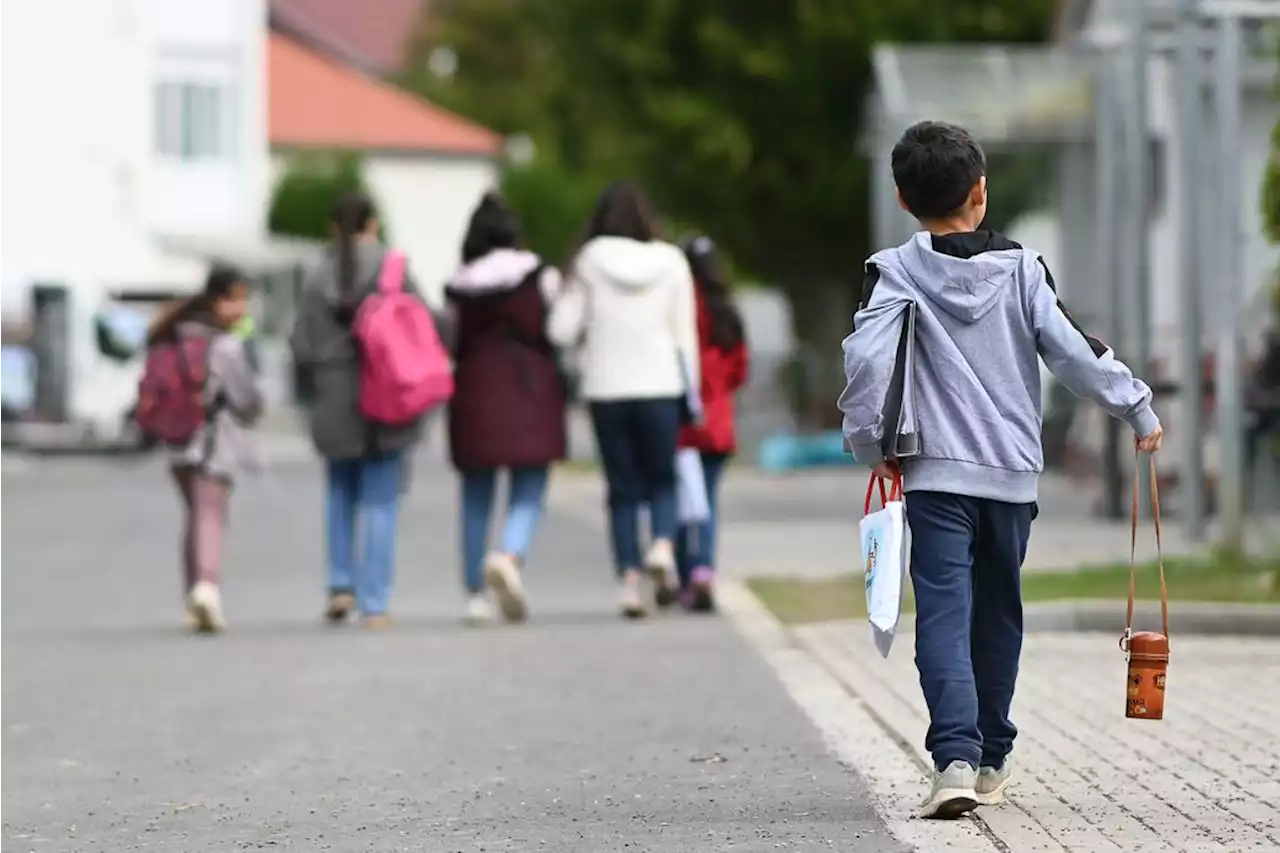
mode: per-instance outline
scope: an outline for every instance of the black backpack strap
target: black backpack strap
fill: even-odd
[[[870,303],[874,290],[880,279],[881,275],[879,267],[869,260],[864,266],[864,274],[859,293],[859,297],[855,313],[867,307]],[[850,324],[856,327],[856,322]]]

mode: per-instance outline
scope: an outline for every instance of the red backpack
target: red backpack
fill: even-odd
[[[201,336],[161,342],[149,347],[142,376],[139,382],[138,400],[134,417],[141,432],[149,439],[173,446],[188,444],[208,418],[204,394],[208,374],[207,363],[210,340]]]

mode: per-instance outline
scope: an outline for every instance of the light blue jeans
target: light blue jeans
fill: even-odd
[[[366,616],[385,614],[393,581],[400,489],[404,463],[403,454],[395,453],[367,459],[347,459],[329,460],[327,464],[326,510],[328,547],[328,582],[330,595],[342,592],[354,593],[359,611]],[[360,537],[357,541],[357,519]]]
[[[461,480],[462,496],[462,543],[464,582],[469,593],[476,594],[485,589],[483,565],[488,545],[490,526],[497,483],[498,468],[463,472]],[[499,545],[499,551],[522,560],[526,555],[543,512],[543,502],[548,480],[547,468],[510,468],[510,484],[507,511]]]

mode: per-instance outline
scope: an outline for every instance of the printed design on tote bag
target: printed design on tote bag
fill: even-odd
[[[864,580],[867,587],[871,586],[876,567],[878,563],[880,544],[880,537],[881,531],[877,528],[868,534],[869,542],[867,549]]]

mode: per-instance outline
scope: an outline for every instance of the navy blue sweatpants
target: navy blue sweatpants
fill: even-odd
[[[1017,731],[1009,717],[1019,663],[1023,630],[1020,573],[1037,504],[1015,504],[938,492],[911,491],[905,496],[907,520],[911,531],[910,570],[916,603],[916,664],[931,720],[925,743],[939,771],[958,759],[975,766],[999,767],[1011,750]]]

